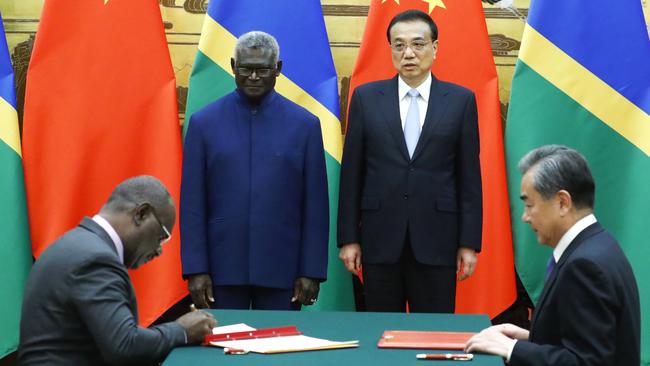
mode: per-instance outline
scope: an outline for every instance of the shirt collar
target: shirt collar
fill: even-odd
[[[124,249],[123,244],[119,236],[115,230],[109,222],[104,218],[99,215],[95,215],[92,219],[106,231],[110,238],[111,238],[116,249],[121,262],[124,264],[124,260],[123,255]]]
[[[429,98],[432,81],[431,73],[429,73],[426,78],[419,86],[415,88],[418,92],[425,102],[428,102]],[[403,80],[401,76],[398,76],[398,94],[399,100],[403,100],[406,96],[409,90],[413,89]]]
[[[593,214],[589,214],[576,222],[562,237],[559,242],[557,246],[553,249],[553,255],[556,263],[558,263],[562,255],[572,241],[585,229],[589,226],[597,222],[596,218]]]

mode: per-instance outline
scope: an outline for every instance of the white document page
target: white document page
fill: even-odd
[[[339,342],[322,339],[301,335],[287,336],[262,338],[227,341],[218,341],[210,342],[210,345],[219,347],[235,349],[259,353],[279,353],[329,349],[358,347],[358,341],[353,341]],[[213,329],[213,334],[221,334],[248,331],[252,331],[256,329],[242,323],[218,327]]]

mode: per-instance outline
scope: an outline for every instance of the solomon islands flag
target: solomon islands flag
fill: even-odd
[[[339,177],[342,142],[339,119],[339,100],[336,74],[331,54],[320,2],[315,0],[290,0],[260,1],[252,0],[220,1],[210,1],[204,22],[198,50],[190,78],[184,130],[187,131],[191,114],[234,89],[235,85],[230,65],[237,38],[247,32],[254,30],[264,31],[274,36],[280,45],[280,58],[283,62],[282,74],[277,80],[276,91],[310,111],[320,119],[326,158],[329,191],[330,227],[328,281],[322,284],[318,303],[305,309],[336,310],[350,310],[354,308],[351,276],[339,261],[336,243],[336,214],[338,210]]]

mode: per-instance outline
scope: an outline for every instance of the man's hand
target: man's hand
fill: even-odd
[[[361,267],[361,248],[359,243],[348,243],[340,248],[339,257],[343,262],[347,270],[356,275],[357,275]]]
[[[517,339],[528,339],[528,331],[511,324],[502,324],[487,328],[471,338],[465,345],[465,352],[479,352],[493,354],[503,357],[504,359],[507,358],[510,350],[514,345]]]
[[[509,323],[504,323],[506,324],[500,324],[493,327],[508,337],[519,340],[529,340],[529,331],[525,329]]]
[[[320,283],[316,280],[304,277],[300,277],[296,279],[294,286],[294,295],[290,302],[298,301],[301,305],[313,305],[317,299],[320,287]]]
[[[457,273],[461,273],[459,279],[460,281],[464,280],[473,274],[476,266],[477,261],[477,257],[476,252],[474,249],[462,247],[459,247],[457,254]]]
[[[216,327],[217,322],[213,315],[204,311],[192,311],[182,316],[176,320],[184,329],[187,336],[187,340],[188,344],[194,344],[201,343],[204,339],[205,335],[212,334],[212,328]]]
[[[191,297],[193,302],[197,308],[209,308],[209,302],[214,302],[212,284],[211,277],[207,274],[189,275],[188,282],[188,286]]]

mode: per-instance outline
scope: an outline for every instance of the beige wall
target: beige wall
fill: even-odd
[[[189,77],[196,51],[207,1],[203,0],[160,0],[163,19],[165,23],[170,53],[176,75],[179,94],[179,109],[183,119],[184,105]],[[365,23],[365,18],[370,0],[321,0],[335,65],[340,81],[351,74],[357,54]],[[501,103],[506,105],[509,97],[510,86],[524,25],[523,21],[513,14],[496,6],[485,4],[484,9],[495,61],[499,77]],[[36,32],[43,0],[0,0],[0,10],[2,14],[10,50],[12,54],[19,84],[24,80],[31,44],[30,39]],[[514,6],[525,16],[530,0],[514,0]],[[650,0],[642,0],[647,22],[650,26]],[[25,86],[19,85],[18,95],[20,101]],[[342,90],[342,95],[347,94]]]

